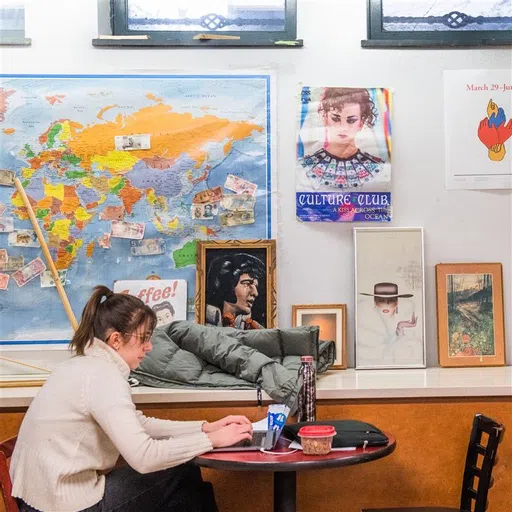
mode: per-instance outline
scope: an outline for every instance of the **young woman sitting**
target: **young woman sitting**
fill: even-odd
[[[146,417],[135,408],[127,378],[152,348],[151,336],[156,323],[155,313],[139,299],[131,295],[114,293],[104,286],[97,286],[86,304],[79,327],[70,344],[76,355],[55,370],[33,400],[22,422],[10,467],[13,488],[12,493],[19,503],[20,511],[65,512],[143,512],[147,511],[198,512],[217,510],[211,485],[203,482],[199,468],[188,461],[216,447],[229,446],[252,436],[251,422],[243,416],[229,416],[215,422],[195,421],[172,421]],[[120,454],[129,465],[115,467]]]

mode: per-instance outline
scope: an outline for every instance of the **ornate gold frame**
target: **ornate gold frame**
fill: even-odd
[[[266,306],[267,328],[273,328],[277,326],[277,299],[276,276],[276,240],[235,240],[213,241],[197,241],[196,288],[195,306],[196,312],[196,321],[200,324],[204,324],[205,320],[206,294],[206,251],[221,249],[260,249],[262,248],[266,250],[266,279],[267,301]]]

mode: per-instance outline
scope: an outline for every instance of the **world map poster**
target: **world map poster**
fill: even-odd
[[[188,282],[188,301],[192,305],[195,294],[196,241],[200,239],[266,239],[272,237],[271,192],[271,75],[130,75],[126,76],[0,75],[0,169],[14,172],[23,185],[40,226],[77,320],[95,284],[113,285],[116,280],[183,279]],[[66,344],[73,333],[48,269],[23,202],[15,188],[5,183],[0,188],[0,345]]]

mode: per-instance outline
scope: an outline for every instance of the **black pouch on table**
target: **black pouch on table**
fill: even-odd
[[[367,446],[380,446],[388,444],[388,437],[379,429],[373,425],[356,420],[327,420],[325,421],[303,422],[286,425],[283,430],[282,436],[300,443],[302,439],[298,436],[298,432],[302,426],[317,425],[327,425],[332,426],[336,429],[336,434],[333,439],[332,448],[354,447]]]

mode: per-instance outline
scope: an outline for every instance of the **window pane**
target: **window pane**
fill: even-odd
[[[130,30],[147,31],[279,31],[285,31],[285,0],[128,0],[128,26]]]
[[[492,31],[512,30],[512,0],[382,0],[383,10],[383,28],[387,31]]]
[[[25,11],[23,5],[17,5],[12,2],[3,2],[0,0],[0,42],[7,43],[23,42],[25,39]]]

